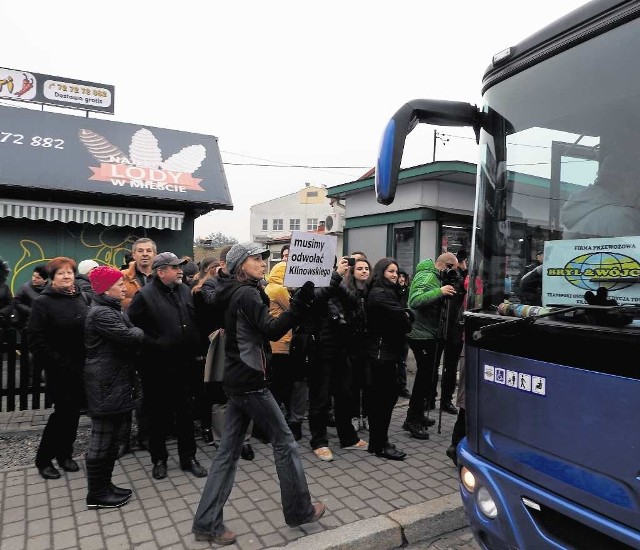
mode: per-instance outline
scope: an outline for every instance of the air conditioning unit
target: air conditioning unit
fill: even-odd
[[[344,227],[344,216],[341,214],[334,213],[327,216],[325,222],[325,228],[326,232],[334,233],[338,232],[342,232]]]

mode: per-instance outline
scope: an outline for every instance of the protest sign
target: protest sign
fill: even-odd
[[[336,235],[327,235],[297,231],[292,231],[289,256],[285,273],[284,286],[292,288],[300,287],[307,281],[312,281],[316,287],[324,287],[329,286],[334,264],[337,239]]]

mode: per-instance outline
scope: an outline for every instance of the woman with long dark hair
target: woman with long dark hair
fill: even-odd
[[[368,329],[368,348],[372,382],[370,396],[369,423],[370,430],[369,451],[379,457],[394,460],[403,460],[407,454],[397,449],[388,440],[388,430],[393,409],[398,399],[399,391],[398,369],[403,359],[406,336],[411,329],[412,317],[410,311],[404,307],[397,282],[399,268],[395,259],[383,258],[375,264],[368,286],[369,290],[366,302],[366,310]]]
[[[58,479],[61,473],[53,466],[52,459],[56,458],[59,466],[66,472],[77,472],[79,467],[72,457],[81,409],[85,403],[82,373],[85,361],[84,325],[89,306],[90,297],[79,290],[74,282],[78,267],[73,259],[65,257],[55,257],[46,266],[51,282],[33,302],[28,324],[29,343],[36,363],[44,368],[46,376],[46,391],[54,406],[54,410],[49,417],[36,454],[36,465],[43,479]]]

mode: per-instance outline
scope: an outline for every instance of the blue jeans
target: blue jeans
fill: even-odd
[[[238,461],[248,425],[251,419],[268,435],[272,444],[277,474],[279,479],[284,517],[287,524],[296,525],[308,518],[313,512],[310,496],[302,464],[298,452],[298,447],[279,407],[268,388],[259,391],[243,394],[230,394],[225,415],[225,426],[220,445],[214,457],[202,495],[195,516],[192,531],[200,533],[219,535],[225,531],[223,520],[223,508],[228,498],[233,486]]]

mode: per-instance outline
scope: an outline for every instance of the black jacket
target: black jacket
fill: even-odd
[[[187,285],[181,284],[170,287],[155,277],[135,294],[127,309],[127,314],[134,325],[142,328],[147,337],[147,342],[155,341],[157,345],[147,346],[146,352],[162,363],[179,361],[190,364],[200,351],[201,337],[195,322],[193,301],[190,290]]]
[[[235,394],[257,391],[268,386],[270,377],[269,366],[271,355],[270,341],[277,341],[293,326],[294,318],[291,311],[284,312],[276,319],[269,314],[269,299],[261,286],[257,283],[241,283],[233,278],[220,278],[217,283],[215,295],[215,306],[224,310],[224,326],[226,333],[225,358],[225,369],[223,387],[226,394]]]
[[[39,365],[45,368],[47,376],[47,389],[54,402],[61,400],[83,398],[82,374],[85,358],[84,325],[90,302],[90,298],[76,289],[71,295],[54,290],[49,284],[32,304],[31,314],[27,325],[30,349]]]
[[[365,308],[367,317],[368,329],[368,342],[369,358],[373,360],[399,362],[403,360],[407,333],[411,331],[412,321],[410,311],[403,307],[398,285],[394,285],[384,280],[372,286],[367,297]]]
[[[122,310],[120,302],[110,297],[101,294],[94,297],[85,322],[86,361],[84,371],[84,384],[87,402],[87,415],[92,416],[100,416],[128,412],[134,408],[133,389],[133,352],[145,338],[143,330],[134,326]]]
[[[23,322],[26,322],[30,314],[33,301],[40,295],[46,286],[37,287],[28,282],[20,287],[14,298],[14,306],[21,317]]]

